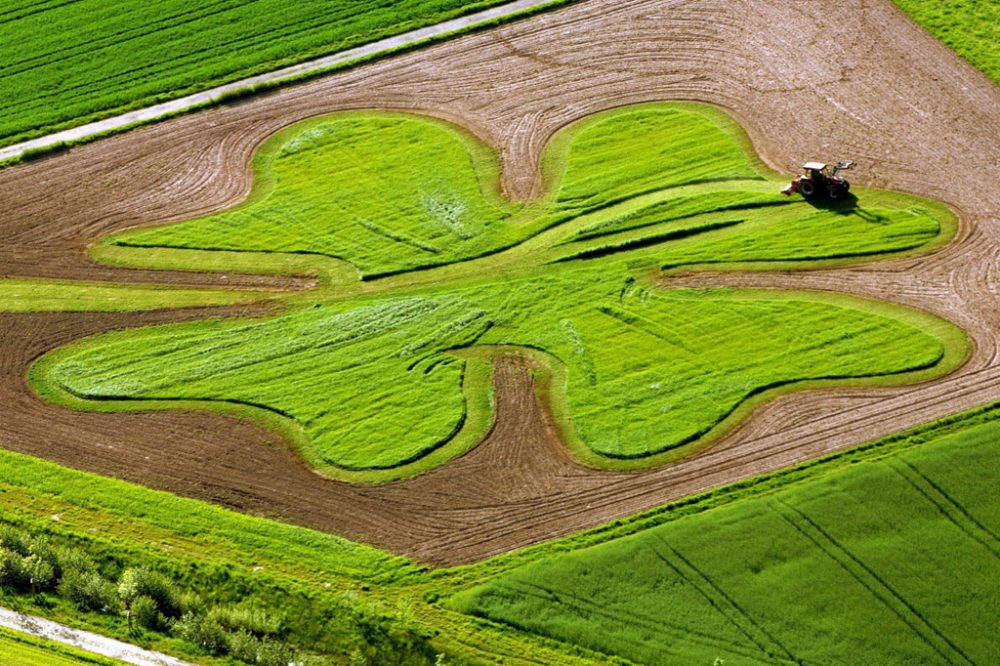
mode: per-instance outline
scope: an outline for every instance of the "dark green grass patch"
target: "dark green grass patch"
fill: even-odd
[[[0,30],[5,40],[0,52],[0,87],[4,100],[4,113],[0,120],[0,146],[128,110],[152,104],[297,62],[346,49],[496,5],[503,0],[405,0],[396,2],[303,0],[299,2],[218,0],[194,5],[176,0],[134,1],[110,3],[99,0],[42,3],[13,0],[0,7]]]
[[[993,663],[1000,657],[1000,644],[990,627],[1000,598],[1000,504],[992,472],[1000,461],[1000,423],[994,420],[872,462],[838,468],[788,487],[682,518],[597,546],[537,560],[458,597],[456,604],[466,611],[523,629],[648,664],[667,663],[787,663],[922,664]]]

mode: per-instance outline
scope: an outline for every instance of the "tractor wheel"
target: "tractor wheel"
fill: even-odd
[[[829,199],[834,200],[839,200],[843,198],[846,194],[846,188],[836,187],[830,187],[828,191],[828,195]]]
[[[808,197],[812,196],[815,192],[815,184],[810,180],[803,179],[799,184],[799,191],[803,196]]]

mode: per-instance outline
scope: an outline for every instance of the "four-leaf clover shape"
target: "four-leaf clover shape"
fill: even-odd
[[[256,186],[247,203],[200,219],[123,233],[104,242],[142,264],[158,254],[185,258],[190,269],[214,252],[253,261],[307,260],[328,276],[322,287],[289,297],[283,314],[252,320],[214,320],[143,328],[101,335],[56,351],[47,362],[49,379],[79,398],[121,399],[123,407],[145,408],[157,401],[201,401],[204,406],[240,405],[283,422],[310,462],[332,474],[350,477],[352,471],[387,470],[379,479],[403,475],[461,452],[479,440],[489,422],[490,358],[501,350],[519,349],[552,375],[552,403],[576,452],[591,463],[658,460],[699,442],[761,396],[808,382],[880,377],[900,379],[941,366],[946,348],[922,314],[842,296],[757,290],[660,288],[654,282],[660,268],[756,266],[859,257],[919,248],[938,236],[949,214],[941,207],[892,193],[866,192],[863,200],[824,207],[781,196],[776,179],[755,159],[738,127],[718,110],[692,104],[650,104],[604,112],[569,126],[553,137],[542,162],[548,195],[534,202],[511,202],[501,196],[495,154],[466,132],[440,121],[404,114],[353,111],[308,121],[277,134],[256,154]]]

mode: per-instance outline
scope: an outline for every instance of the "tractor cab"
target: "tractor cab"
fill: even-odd
[[[805,174],[812,178],[822,177],[827,176],[825,172],[829,165],[819,162],[807,162],[801,166],[806,173]]]
[[[838,175],[840,171],[851,168],[855,162],[846,159],[832,166],[825,163],[814,161],[807,162],[802,165],[805,174],[796,178],[781,192],[787,196],[797,192],[808,198],[816,196],[822,196],[834,200],[841,199],[847,195],[850,185],[846,179]]]

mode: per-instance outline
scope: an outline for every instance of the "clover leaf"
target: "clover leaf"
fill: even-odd
[[[447,447],[468,424],[469,406],[490,386],[468,381],[476,350],[522,349],[556,374],[554,402],[567,421],[566,432],[592,454],[588,461],[640,459],[695,443],[749,401],[767,391],[810,380],[887,377],[942,367],[948,354],[939,321],[915,312],[845,297],[748,290],[658,288],[651,279],[659,267],[831,260],[916,249],[938,238],[949,213],[935,204],[891,193],[865,192],[861,201],[821,208],[777,194],[777,180],[759,164],[736,126],[718,111],[694,105],[653,104],[610,111],[569,126],[554,138],[542,162],[549,193],[533,203],[508,201],[499,194],[496,157],[473,137],[447,123],[399,113],[344,113],[300,124],[270,140],[254,159],[257,183],[249,200],[236,208],[194,220],[121,234],[107,241],[142,256],[162,249],[308,255],[352,265],[360,277],[288,299],[287,311],[275,317],[241,321],[217,320],[151,327],[96,337],[61,350],[51,367],[51,380],[78,397],[137,400],[193,400],[250,406],[289,419],[305,436],[312,461],[333,470],[398,470]]]

